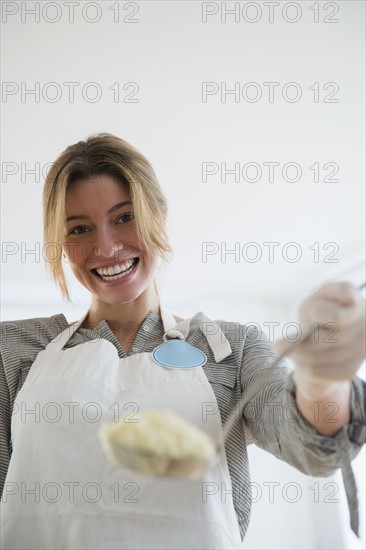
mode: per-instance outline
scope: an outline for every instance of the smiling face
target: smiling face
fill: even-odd
[[[74,182],[67,191],[66,206],[65,240],[63,249],[72,270],[77,280],[92,293],[94,301],[114,306],[134,301],[147,290],[151,291],[155,287],[153,282],[159,258],[157,254],[152,254],[143,248],[138,236],[130,194],[127,186],[117,182],[108,175],[102,175],[91,179]]]

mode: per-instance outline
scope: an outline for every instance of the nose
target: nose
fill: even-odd
[[[103,259],[110,261],[114,258],[117,262],[119,253],[123,250],[124,246],[124,242],[122,241],[120,235],[117,240],[114,232],[108,229],[101,229],[98,233],[95,241],[87,244],[86,259],[90,261],[94,261],[98,260]]]

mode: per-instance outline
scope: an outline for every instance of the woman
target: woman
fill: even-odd
[[[248,432],[254,443],[307,474],[324,476],[342,467],[352,516],[352,527],[357,531],[356,494],[350,465],[365,439],[365,384],[355,375],[364,358],[364,301],[350,283],[327,284],[302,304],[299,320],[305,328],[318,321],[321,337],[306,340],[294,353],[296,365],[293,375],[284,367],[271,367],[276,356],[268,342],[243,325],[209,320],[201,312],[188,321],[171,314],[162,302],[154,279],[160,260],[167,260],[171,251],[165,231],[167,205],[150,163],[128,143],[110,134],[100,134],[68,147],[52,165],[44,186],[44,233],[49,267],[64,296],[69,297],[62,267],[61,253],[78,281],[91,293],[91,306],[78,322],[69,325],[64,315],[2,323],[1,360],[3,424],[1,434],[2,530],[3,548],[239,548],[248,527],[251,501],[249,469],[246,448]],[[220,463],[201,480],[135,478],[106,459],[96,436],[101,421],[134,421],[135,412],[149,408],[169,408],[218,439],[223,425],[242,397],[246,400],[243,417],[238,417],[228,437]],[[169,369],[154,361],[151,352],[167,338],[177,337],[176,329],[185,340],[205,354],[208,360],[202,367]],[[338,323],[337,343],[326,342],[321,328],[330,322]],[[327,420],[329,401],[336,405],[331,424]],[[314,418],[315,404],[320,416]]]

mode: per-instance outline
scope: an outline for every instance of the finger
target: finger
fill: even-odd
[[[356,286],[349,282],[343,281],[344,282],[329,283],[325,285],[318,291],[320,296],[326,299],[331,300],[337,302],[341,305],[347,307],[357,303],[359,299],[360,295],[358,290]]]
[[[295,353],[288,355],[293,359],[297,366],[311,373],[320,375],[338,371],[344,374],[344,378],[350,378],[360,367],[364,361],[366,356],[365,346],[361,341],[358,344],[349,348],[334,349],[321,353],[311,350],[304,353]]]
[[[330,349],[319,352],[316,348],[307,349],[303,352],[298,351],[293,353],[291,356],[297,364],[306,367],[311,366],[317,369],[324,368],[337,368],[346,369],[350,366],[353,367],[356,363],[358,367],[365,360],[366,352],[364,343],[359,341],[352,346],[342,347],[338,347],[334,346]]]
[[[282,355],[282,353],[286,352],[289,356],[291,351],[290,345],[294,342],[290,342],[289,340],[281,339],[274,342],[273,347],[274,350],[278,356]]]
[[[322,348],[321,344],[326,344],[328,349],[334,344],[351,345],[357,340],[365,340],[365,320],[358,321],[346,326],[341,329],[336,323],[325,323],[322,325],[319,323],[309,331],[309,329],[295,333],[291,336],[277,340],[273,345],[274,351],[279,355],[288,350],[288,353],[295,353],[295,348],[301,352],[308,347],[318,344],[317,348],[318,352],[322,352]]]
[[[300,323],[303,328],[313,328],[314,322],[322,326],[332,322],[337,324],[341,328],[346,325],[350,325],[365,317],[365,301],[361,295],[354,297],[354,302],[345,305],[336,300],[324,296],[324,295],[316,297],[314,296],[307,300],[300,306],[299,313],[299,317]]]
[[[347,361],[347,357],[352,357],[354,353],[362,361],[366,354],[365,328],[363,323],[358,323],[336,332],[332,326],[330,331],[320,329],[316,333],[310,334],[306,340],[296,342],[292,347],[288,340],[282,339],[275,342],[274,347],[275,352],[279,355],[286,351],[289,356],[298,361],[305,364],[311,364],[326,365],[333,362],[338,364],[339,360],[345,364]]]

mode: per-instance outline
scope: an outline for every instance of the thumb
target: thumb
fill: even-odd
[[[273,343],[273,348],[274,350],[277,355],[280,355],[286,351],[291,345],[294,341],[289,341],[282,338]]]
[[[328,283],[306,299],[301,305],[299,309],[299,317],[300,325],[305,328],[309,327],[315,322],[321,325],[325,325],[329,323],[335,323],[341,327],[348,326],[358,321],[365,313],[365,301],[354,286],[348,283]]]

